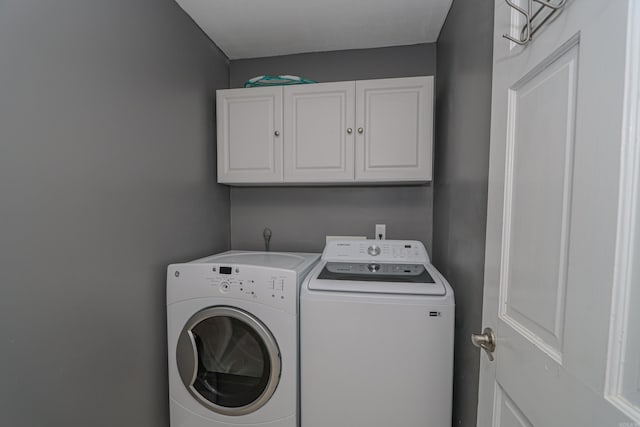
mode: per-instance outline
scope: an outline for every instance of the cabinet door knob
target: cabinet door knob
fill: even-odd
[[[280,133],[277,129],[274,133],[274,134],[276,137],[280,136]]]
[[[361,126],[359,129],[358,127],[358,133],[361,134],[365,131],[364,130]]]
[[[348,134],[352,134],[353,131],[352,128],[347,128],[347,132]]]

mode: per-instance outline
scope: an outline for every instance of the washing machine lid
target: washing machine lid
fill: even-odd
[[[352,262],[326,262],[315,278],[308,283],[309,290],[367,293],[404,294],[442,296],[446,295],[446,289],[443,283],[437,279],[437,274],[429,271],[432,267],[425,264],[381,263],[370,262],[366,263]]]

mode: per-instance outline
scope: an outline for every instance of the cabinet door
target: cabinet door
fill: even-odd
[[[285,123],[284,144],[284,180],[289,183],[300,182],[350,182],[354,180],[354,150],[355,82],[350,82],[329,83],[288,86],[284,88],[284,119]]]
[[[419,77],[356,81],[356,181],[414,181],[425,182],[432,179],[433,113],[433,77]]]
[[[218,183],[282,183],[282,87],[265,87],[262,88],[217,90],[217,143],[218,165]]]

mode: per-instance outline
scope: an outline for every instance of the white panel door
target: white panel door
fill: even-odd
[[[640,339],[640,317],[629,309],[629,301],[639,302],[638,214],[639,116],[640,2],[633,0],[590,0],[568,1],[562,13],[540,30],[525,48],[503,39],[502,33],[518,34],[521,28],[518,15],[502,0],[496,0],[491,141],[483,324],[493,329],[497,338],[494,362],[482,354],[477,426],[602,427],[632,427],[640,424]],[[536,9],[542,2],[534,0]]]
[[[217,91],[217,129],[218,183],[278,183],[283,181],[282,160],[282,87],[262,87],[247,89],[230,89]]]
[[[289,183],[298,182],[348,182],[354,180],[354,144],[355,82],[340,82],[289,86],[284,88],[284,119],[285,123],[284,142],[284,180]]]
[[[425,182],[432,179],[433,116],[433,76],[404,78],[356,81],[356,181],[418,181]]]

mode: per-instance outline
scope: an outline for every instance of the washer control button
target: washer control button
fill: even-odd
[[[376,272],[380,270],[380,264],[379,264],[371,263],[373,264],[368,264],[368,270],[371,272]]]
[[[381,253],[381,249],[379,246],[375,245],[370,245],[367,250],[368,254],[372,256],[376,256],[380,254]]]
[[[229,292],[230,288],[230,283],[226,281],[224,281],[220,283],[219,287],[220,291],[224,293]]]

